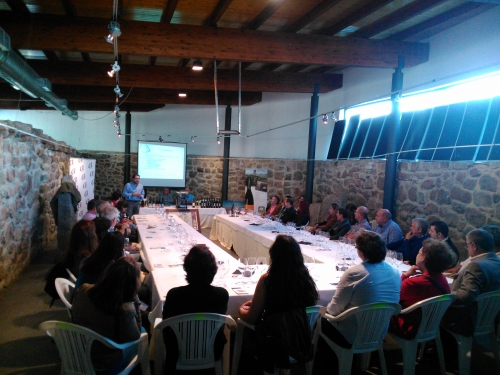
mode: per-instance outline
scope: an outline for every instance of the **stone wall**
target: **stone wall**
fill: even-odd
[[[414,217],[426,217],[429,221],[444,220],[450,225],[450,236],[462,253],[461,257],[466,258],[464,235],[470,230],[487,223],[500,225],[500,193],[499,189],[500,163],[486,163],[478,164],[463,162],[400,162],[398,166],[398,189],[395,220],[399,223],[406,234]],[[385,169],[385,160],[357,160],[355,161],[316,161],[315,168],[313,202],[320,202],[329,195],[347,196],[347,201],[359,205],[366,205],[370,211],[369,218],[373,220],[376,212],[382,206]],[[306,181],[306,161],[285,159],[232,158],[229,163],[229,184],[228,199],[243,201],[245,188],[244,181],[245,168],[268,168],[268,195],[292,195],[295,199],[304,193]],[[217,198],[221,196],[223,158],[217,157],[187,155],[187,183],[197,198],[208,197]],[[123,189],[123,154],[117,153],[111,154],[85,153],[85,157],[97,159],[96,194],[102,194],[106,197],[115,189]],[[136,155],[132,155],[132,174],[137,163]],[[150,189],[149,196],[154,198],[160,189]]]
[[[70,148],[66,147],[64,143],[54,144],[52,139],[30,125],[7,121],[0,121],[0,194],[1,198],[0,209],[0,292],[16,278],[28,263],[32,259],[41,253],[56,238],[56,229],[49,203],[59,187],[62,176],[68,173],[69,168]]]

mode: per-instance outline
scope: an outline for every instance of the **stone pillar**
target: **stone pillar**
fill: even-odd
[[[73,206],[71,193],[64,193],[59,195],[58,199],[57,244],[58,255],[63,256],[67,249],[69,241],[71,231],[72,227],[76,224],[76,213]]]

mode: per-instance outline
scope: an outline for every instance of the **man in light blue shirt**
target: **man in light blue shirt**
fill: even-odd
[[[144,199],[144,189],[140,182],[140,177],[138,174],[134,174],[131,182],[127,183],[124,187],[122,195],[127,201],[129,205],[127,212],[127,216],[130,218],[135,214],[139,214],[140,204],[141,200]]]
[[[392,215],[389,210],[385,209],[378,210],[375,218],[378,225],[375,229],[376,233],[380,234],[386,245],[399,240],[403,239],[403,234],[401,229],[397,223],[392,220]]]

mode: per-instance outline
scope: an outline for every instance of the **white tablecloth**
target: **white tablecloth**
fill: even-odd
[[[199,211],[200,220],[201,228],[211,228],[212,226],[213,219],[215,215],[226,215],[226,210],[223,208],[197,208]],[[141,215],[152,215],[156,213],[156,208],[141,207],[140,212]],[[175,206],[167,206],[164,208],[175,208]],[[188,210],[192,208],[188,207]],[[177,214],[176,212],[172,214]]]

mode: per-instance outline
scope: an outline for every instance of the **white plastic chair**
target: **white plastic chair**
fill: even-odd
[[[238,319],[237,322],[237,328],[235,337],[235,341],[231,371],[231,375],[237,375],[241,353],[243,340],[243,336],[245,328],[255,330],[255,326]],[[311,330],[314,330],[312,341],[314,352],[315,353],[319,335],[318,323],[321,317],[325,315],[326,311],[325,307],[318,305],[305,308]],[[312,358],[309,362],[306,363],[306,369],[307,375],[312,375],[312,372],[314,361],[314,353]],[[279,374],[279,369],[276,367],[274,374]]]
[[[58,294],[62,302],[63,302],[67,309],[70,320],[72,319],[72,311],[71,313],[72,305],[70,302],[73,291],[75,287],[75,284],[69,280],[64,278],[55,278],[55,286]]]
[[[326,314],[325,317],[328,321],[342,321],[349,317],[354,316],[357,322],[357,330],[351,348],[344,348],[338,345],[320,331],[320,335],[337,355],[340,375],[347,375],[351,374],[352,360],[354,354],[363,353],[368,353],[377,350],[379,354],[381,367],[383,375],[387,375],[385,359],[382,346],[384,337],[387,331],[391,316],[397,314],[401,311],[401,305],[394,303],[374,303],[352,308],[336,316]]]
[[[136,365],[140,362],[143,375],[150,375],[148,352],[148,340],[147,333],[142,333],[138,340],[131,342],[122,344],[118,344],[106,338],[87,328],[70,323],[55,321],[47,321],[39,324],[39,329],[44,331],[55,340],[62,360],[61,374],[74,375],[91,375],[95,374],[91,359],[91,349],[93,341],[98,341],[110,348],[123,350],[132,346],[136,345],[137,352],[128,365],[120,374],[129,374]]]
[[[496,340],[494,320],[500,309],[500,290],[481,294],[476,298],[477,310],[476,320],[474,324],[474,336],[463,336],[448,330],[453,336],[457,342],[458,348],[459,371],[461,375],[470,375],[470,366],[472,345],[473,341],[482,336],[488,336],[495,361],[497,369],[497,373],[500,373],[500,357],[498,344]]]
[[[425,299],[401,311],[401,315],[409,314],[421,308],[421,322],[415,337],[411,340],[407,340],[389,332],[389,335],[402,346],[403,356],[403,371],[404,375],[415,375],[416,356],[418,344],[431,340],[435,340],[442,375],[445,375],[445,366],[443,350],[439,332],[439,326],[442,318],[449,306],[457,297],[451,294],[447,294]],[[422,348],[419,359],[422,357],[424,346]]]
[[[216,375],[228,374],[229,370],[230,350],[230,336],[228,328],[236,327],[236,322],[228,315],[224,315],[212,313],[193,313],[176,316],[165,320],[157,319],[154,326],[155,354],[154,358],[155,364],[155,374],[159,375],[163,374],[166,354],[162,332],[166,327],[170,327],[173,331],[177,339],[179,353],[177,362],[176,369],[181,370],[196,370],[210,368],[215,368]],[[223,356],[220,360],[216,360],[214,356],[214,342],[219,329],[226,324],[225,334],[227,342],[224,348]]]
[[[67,267],[66,270],[68,274],[70,280],[74,283],[76,283],[77,278],[76,277]]]

